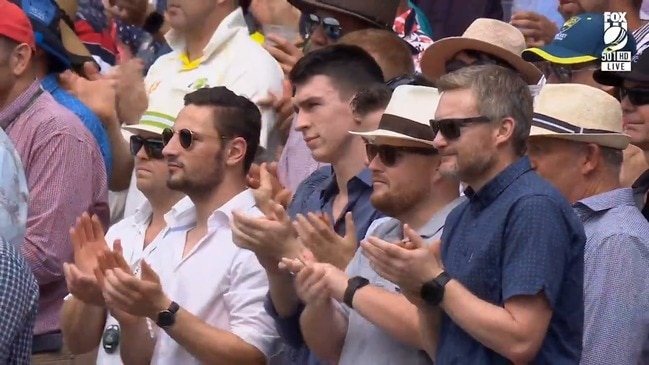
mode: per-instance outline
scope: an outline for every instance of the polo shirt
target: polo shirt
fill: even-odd
[[[263,214],[257,209],[252,191],[248,189],[238,194],[213,212],[207,221],[208,233],[184,256],[187,233],[196,226],[196,210],[194,206],[175,216],[175,226],[166,230],[158,245],[156,254],[162,287],[168,297],[175,301],[183,308],[211,326],[232,333],[270,358],[276,354],[279,338],[273,324],[273,320],[264,310],[264,302],[268,288],[268,280],[265,272],[252,251],[239,248],[233,243],[230,225],[233,210],[239,211],[248,216],[258,217]],[[200,365],[200,361],[179,344],[163,330],[154,327],[156,341],[151,365]]]
[[[359,313],[350,308],[346,304],[341,304],[342,311],[347,317],[347,331],[339,362],[340,365],[364,364],[432,364],[432,360],[425,351],[411,347],[398,341],[366,319]],[[358,249],[345,272],[350,277],[361,276],[369,280],[371,285],[393,293],[400,293],[399,286],[382,277],[371,268],[369,259],[363,255],[362,250]],[[419,229],[418,233],[428,244],[440,238],[448,214],[467,198],[459,197],[438,212]],[[397,242],[403,240],[404,236],[402,223],[395,218],[385,217],[374,221],[366,233],[366,238],[373,236],[391,242]]]
[[[449,214],[442,237],[442,261],[448,274],[481,300],[503,307],[505,302],[514,296],[532,296],[543,291],[553,311],[545,339],[532,364],[578,364],[581,356],[584,309],[583,295],[584,257],[585,234],[583,226],[569,204],[558,191],[534,172],[526,156],[506,168],[477,192],[469,188],[465,192],[468,200]],[[504,357],[480,343],[444,313],[435,364],[501,364],[510,363]]]

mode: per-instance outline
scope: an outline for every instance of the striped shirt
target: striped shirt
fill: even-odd
[[[68,231],[82,213],[87,211],[98,215],[104,226],[108,228],[109,218],[107,199],[107,180],[104,162],[95,140],[76,115],[56,102],[50,94],[42,90],[38,79],[10,105],[0,112],[0,127],[6,130],[20,156],[25,169],[29,191],[28,215],[25,237],[21,250],[39,285],[40,294],[39,309],[34,331],[36,335],[59,330],[59,313],[67,292],[62,263],[72,261],[73,253]]]
[[[635,206],[632,189],[625,188],[611,191],[584,199],[575,204],[573,208],[583,223],[587,238],[584,256],[584,300],[585,306],[583,348],[581,363],[590,365],[627,364],[649,364],[649,279],[649,224]]]

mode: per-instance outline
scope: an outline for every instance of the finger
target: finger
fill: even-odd
[[[285,64],[290,64],[291,62],[291,55],[280,49],[276,46],[272,46],[264,45],[262,46],[280,63],[285,74],[287,73],[285,68],[284,67]]]
[[[521,32],[527,40],[527,38],[531,38],[535,39],[538,38],[543,35],[542,34],[541,30],[537,28],[524,28],[526,29],[521,29]]]
[[[424,240],[415,230],[411,229],[409,225],[404,223],[403,230],[406,236],[410,241],[412,243],[416,246],[414,247],[421,248],[426,247],[426,244]]]
[[[391,262],[391,258],[383,250],[378,247],[373,245],[367,240],[362,242],[361,241],[361,245],[362,251],[360,252],[372,262]]]
[[[232,232],[233,243],[241,248],[250,250],[254,252],[258,248],[254,239],[244,232],[240,230],[236,224],[233,220],[230,225]]]
[[[83,222],[83,213],[82,216],[78,217],[76,222],[75,231],[76,234],[79,241],[80,247],[83,247],[88,241],[84,227]]]
[[[70,228],[69,233],[73,249],[74,252],[79,252],[82,246],[80,240],[79,240],[77,232],[75,228]]]
[[[275,105],[279,100],[279,98],[273,92],[269,91],[266,98],[262,98],[262,99],[257,101],[257,104],[261,107],[274,107]]]
[[[311,240],[314,238],[316,231],[315,233],[315,228],[311,223],[305,216],[301,214],[297,214],[297,215],[294,221],[298,223],[303,234],[300,234],[300,237],[307,240]]]
[[[160,279],[158,275],[151,267],[146,261],[142,261],[141,264],[141,276],[142,280],[148,281],[154,283],[160,283]]]
[[[119,288],[121,292],[125,294],[130,293],[137,293],[141,294],[144,281],[137,277],[119,268],[110,270],[110,271],[117,281]],[[132,298],[135,294],[129,294]]]
[[[84,212],[81,217],[81,225],[84,232],[84,234],[88,241],[92,241],[95,240],[91,219],[88,213]]]
[[[85,77],[92,81],[97,80],[101,78],[100,70],[99,70],[94,62],[85,62],[83,65],[83,70]]]
[[[300,260],[296,259],[282,258],[280,262],[281,264],[281,268],[282,268],[292,273],[296,274],[300,272],[305,266]]]
[[[124,286],[114,274],[113,270],[109,270],[106,274],[105,280],[105,284],[103,290],[106,301],[112,304],[117,302],[119,307],[129,306],[133,302],[132,297],[132,292],[124,287]]]
[[[275,202],[282,206],[285,210],[288,206],[292,198],[292,194],[290,190],[283,188],[275,197]]]
[[[323,238],[329,240],[333,238],[331,234],[334,233],[332,227],[326,224],[324,218],[319,217],[312,212],[308,212],[306,218],[311,226],[314,228],[314,232],[318,234]],[[332,241],[328,243],[333,243]]]
[[[540,16],[538,13],[531,11],[514,11],[512,15],[511,19],[524,19],[539,20]]]
[[[93,214],[92,218],[91,219],[91,226],[93,234],[94,239],[99,239],[103,238],[105,234],[104,229],[97,215]]]
[[[259,174],[260,188],[267,189],[269,190],[267,191],[272,191],[272,185],[271,176],[267,169],[266,163],[262,163],[259,170]]]
[[[350,211],[345,214],[345,230],[346,232],[345,237],[351,237],[356,238],[356,228],[352,213],[351,211]]]
[[[105,276],[102,270],[98,267],[96,267],[93,271],[98,284],[101,289],[102,287],[102,291],[105,287]]]
[[[289,79],[285,78],[284,78],[282,82],[282,97],[290,101],[293,95],[293,86]]]
[[[285,224],[290,224],[290,218],[287,213],[283,206],[275,202],[271,202],[271,208],[277,219],[279,221]]]

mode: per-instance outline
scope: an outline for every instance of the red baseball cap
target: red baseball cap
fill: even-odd
[[[17,42],[28,44],[32,49],[36,49],[35,42],[35,38],[31,22],[21,8],[7,0],[0,0],[0,22],[0,36],[4,36]]]

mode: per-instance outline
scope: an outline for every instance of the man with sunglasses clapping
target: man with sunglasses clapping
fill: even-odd
[[[396,88],[377,129],[367,132],[352,132],[365,138],[368,168],[372,171],[373,191],[371,197],[372,206],[390,216],[376,220],[368,230],[362,250],[358,250],[344,272],[325,263],[317,263],[304,269],[299,263],[288,263],[297,274],[295,282],[307,305],[300,322],[308,345],[322,358],[342,365],[359,364],[432,364],[431,358],[423,352],[424,344],[419,335],[419,323],[416,306],[408,301],[408,296],[413,303],[420,302],[420,288],[399,288],[389,271],[401,269],[387,262],[371,261],[380,253],[398,245],[408,245],[409,236],[403,230],[415,230],[427,243],[439,239],[448,213],[465,199],[458,197],[458,180],[443,178],[437,170],[441,160],[432,143],[434,136],[427,123],[435,111],[439,94],[436,89],[425,86],[404,85]],[[308,287],[307,282],[317,282]]]
[[[93,247],[102,248],[112,248],[115,241],[120,240],[123,256],[130,267],[137,269],[141,260],[145,260],[158,270],[159,254],[168,247],[157,247],[167,230],[177,228],[178,217],[194,205],[180,192],[171,190],[167,185],[169,173],[166,160],[162,154],[163,146],[162,135],[165,127],[173,127],[173,121],[169,119],[144,117],[139,124],[122,127],[135,135],[130,136],[130,150],[135,159],[135,177],[138,190],[142,192],[147,199],[137,208],[136,214],[129,216],[112,226],[104,236],[102,230],[93,230],[93,226],[99,228],[96,219],[88,216],[81,217],[73,236],[79,244],[75,246],[75,262],[64,267],[68,288],[71,294],[66,298],[61,314],[62,330],[65,342],[73,353],[83,354],[99,347],[96,363],[100,365],[113,364],[121,364],[120,351],[123,338],[119,321],[107,309],[92,270],[94,259]],[[168,103],[159,110],[170,113],[181,108]],[[86,234],[80,235],[76,233],[84,230],[88,232],[99,232],[91,237]],[[79,252],[81,247],[90,254],[84,255]],[[103,100],[105,104],[111,100]]]

